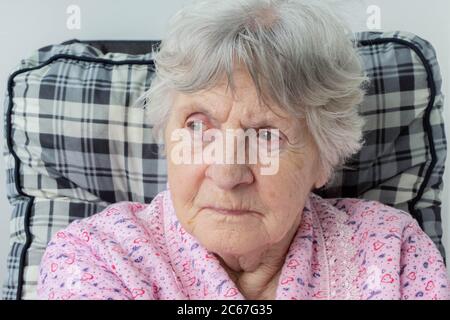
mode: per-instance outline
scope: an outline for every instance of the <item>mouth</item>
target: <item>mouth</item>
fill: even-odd
[[[222,208],[220,207],[208,206],[203,208],[204,209],[206,209],[214,211],[217,213],[224,215],[235,216],[242,216],[242,215],[254,213],[253,211],[245,210],[241,210]]]

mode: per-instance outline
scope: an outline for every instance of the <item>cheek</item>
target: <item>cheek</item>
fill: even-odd
[[[188,209],[191,203],[198,191],[203,180],[204,174],[204,168],[199,165],[190,165],[174,164],[168,160],[168,180],[174,204],[178,207],[182,206],[184,209]]]
[[[189,208],[189,204],[196,193],[201,183],[204,176],[204,166],[191,164],[175,163],[172,158],[172,151],[179,142],[174,142],[168,139],[166,134],[166,147],[167,169],[169,187],[171,191],[172,199],[176,210],[183,208],[185,210],[181,210],[178,212],[186,212],[185,208]]]
[[[311,161],[294,157],[285,157],[280,159],[280,166],[277,174],[270,176],[259,176],[258,183],[259,193],[262,201],[272,214],[271,219],[277,221],[282,225],[287,225],[282,221],[293,221],[298,215],[306,200],[309,195],[313,182],[312,175],[313,177]]]
[[[194,204],[204,176],[204,170],[194,165],[179,165],[168,162],[168,179],[171,196],[176,215],[186,231],[192,234],[192,228],[196,226],[192,222],[193,217],[195,217],[197,210]]]
[[[280,172],[278,175],[270,177],[263,177],[260,181],[260,190],[259,192],[261,200],[265,205],[271,214],[270,220],[282,221],[286,219],[293,219],[298,213],[305,193],[303,188],[297,179],[293,178],[293,174],[284,175]]]
[[[276,202],[288,202],[288,200],[299,198],[299,195],[303,194],[309,187],[311,183],[312,169],[303,159],[286,159],[280,158],[279,169],[277,173],[273,175],[259,175],[260,192],[264,193],[268,200]]]
[[[171,133],[178,127],[172,118],[166,127],[165,136],[168,181],[174,204],[177,208],[181,205],[184,207],[186,203],[191,197],[190,193],[197,189],[202,172],[200,166],[190,164],[176,163],[175,159],[172,159],[172,153],[176,151],[183,142],[176,140],[172,141]]]

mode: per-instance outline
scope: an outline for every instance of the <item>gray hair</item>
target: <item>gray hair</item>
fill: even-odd
[[[141,97],[147,104],[148,115],[157,139],[161,139],[170,113],[174,92],[191,93],[214,88],[226,74],[230,88],[234,94],[233,69],[236,62],[242,63],[248,70],[256,87],[259,100],[273,102],[296,117],[303,118],[319,151],[322,167],[326,172],[329,184],[334,177],[334,171],[339,168],[363,146],[362,129],[365,121],[358,113],[356,106],[362,101],[364,94],[363,84],[368,80],[363,73],[360,58],[352,41],[350,29],[335,12],[321,1],[302,0],[203,0],[194,2],[177,12],[170,22],[168,33],[157,50],[153,51],[155,64],[155,72],[150,89]]]

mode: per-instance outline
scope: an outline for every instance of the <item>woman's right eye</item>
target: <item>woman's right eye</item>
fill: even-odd
[[[186,123],[186,127],[192,131],[195,132],[202,132],[205,128],[204,122],[202,120],[198,119],[192,119],[194,120],[190,120]]]
[[[187,118],[185,122],[185,128],[186,128],[195,133],[195,132],[200,133],[208,129],[209,125],[209,119],[203,114],[198,112],[193,114],[192,114],[188,117]]]

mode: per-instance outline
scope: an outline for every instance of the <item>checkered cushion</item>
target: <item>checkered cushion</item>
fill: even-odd
[[[34,299],[40,260],[47,243],[53,234],[75,219],[86,217],[100,211],[109,204],[124,200],[149,203],[160,190],[165,189],[166,177],[165,159],[161,158],[150,132],[151,124],[144,122],[146,109],[134,102],[149,87],[153,73],[152,57],[148,54],[102,53],[105,47],[78,43],[45,47],[23,62],[10,77],[5,106],[5,137],[4,156],[6,160],[8,197],[12,205],[10,251],[8,259],[8,273],[3,290],[3,297],[7,299]],[[367,71],[372,80],[367,97],[360,107],[361,112],[368,120],[365,129],[366,146],[347,164],[354,169],[346,169],[338,173],[336,183],[320,195],[328,197],[357,197],[377,200],[412,213],[442,252],[440,210],[440,196],[446,151],[442,111],[441,79],[434,50],[426,41],[408,33],[381,33],[366,32],[357,34],[359,49]]]

